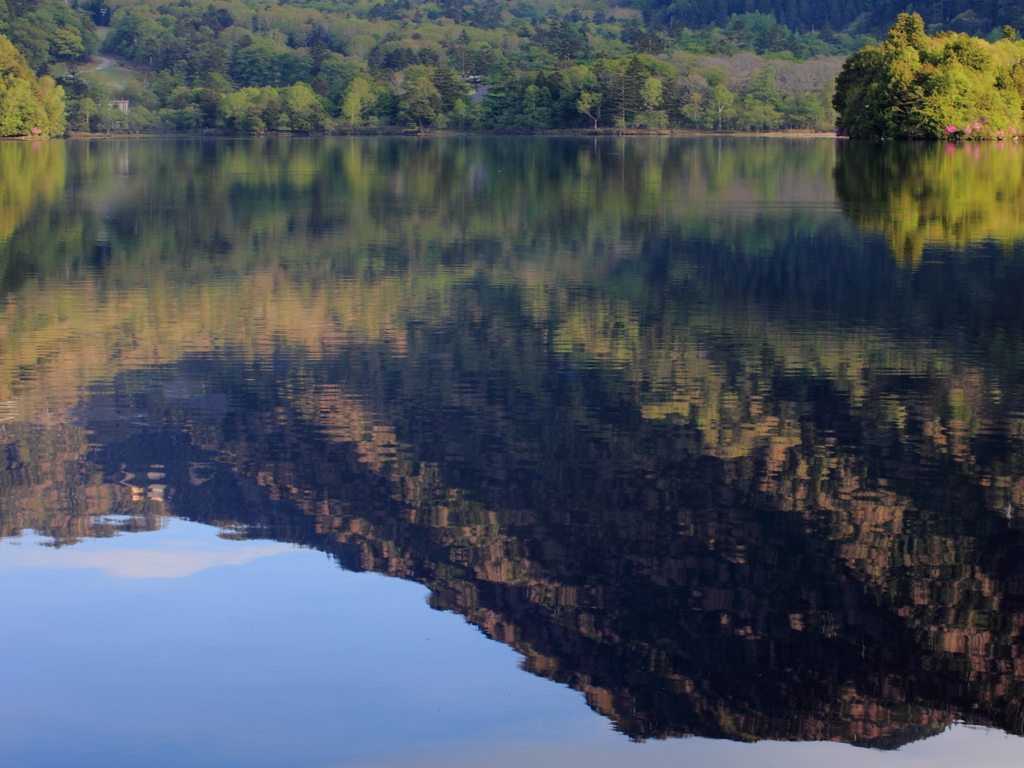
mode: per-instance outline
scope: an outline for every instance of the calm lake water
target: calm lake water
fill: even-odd
[[[1024,259],[1024,148],[760,139],[337,139],[0,143],[0,763],[6,766],[724,766],[1018,766],[1024,758]]]

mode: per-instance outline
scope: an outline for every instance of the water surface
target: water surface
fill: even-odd
[[[749,139],[541,139],[417,140],[359,139],[6,143],[0,146],[0,537],[0,589],[11,597],[0,631],[5,763],[27,765],[246,765],[673,764],[690,759],[707,765],[1020,764],[1024,730],[1024,345],[1021,160],[1015,145],[976,148]]]

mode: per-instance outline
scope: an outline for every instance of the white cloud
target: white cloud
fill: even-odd
[[[294,550],[291,545],[274,542],[228,542],[160,541],[144,548],[113,548],[93,549],[90,542],[75,546],[58,549],[30,546],[5,548],[0,558],[0,568],[27,568],[98,569],[114,578],[181,578],[210,568],[243,564],[259,558]]]

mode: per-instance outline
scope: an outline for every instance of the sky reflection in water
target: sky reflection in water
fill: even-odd
[[[612,766],[863,765],[867,752],[841,744],[732,743],[702,739],[631,743],[588,712],[580,694],[521,672],[516,653],[487,639],[456,615],[430,610],[422,586],[374,574],[343,572],[320,553],[264,542],[223,541],[211,527],[171,519],[164,530],[81,542],[76,560],[30,535],[0,543],[0,591],[7,595],[0,633],[2,657],[19,659],[19,666],[5,664],[1,715],[6,725],[0,757],[5,765],[65,766],[71,754],[75,765],[307,766]],[[1018,766],[1022,739],[960,725],[935,738],[869,757],[874,766]],[[124,555],[153,551],[164,570],[127,570]],[[170,550],[181,554],[179,567],[168,568]]]

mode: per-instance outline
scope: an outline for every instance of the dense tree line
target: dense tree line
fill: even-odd
[[[99,41],[95,33],[95,26],[89,15],[80,10],[73,9],[60,0],[0,0],[0,34],[5,34],[24,57],[32,68],[40,73],[50,65],[61,64],[61,73],[68,67],[74,72],[98,51]]]
[[[287,4],[263,5],[236,0],[204,4],[184,0],[161,6],[154,1],[60,3],[55,0],[0,0],[0,23],[37,73],[53,75],[68,93],[68,126],[75,131],[144,130],[222,130],[258,133],[268,131],[484,129],[506,131],[615,127],[644,129],[672,127],[728,129],[828,128],[832,118],[827,88],[838,67],[837,55],[855,49],[862,40],[842,35],[827,43],[818,33],[795,33],[760,12],[731,17],[723,27],[661,30],[644,22],[640,10],[616,7],[584,11],[556,3],[542,6],[522,0],[478,5],[391,0],[298,8]],[[104,34],[101,51],[130,67],[119,83],[82,67],[100,48],[96,24]],[[127,117],[109,105],[115,97],[131,102]],[[747,54],[736,68],[734,55]]]
[[[674,127],[725,130],[832,127],[829,80],[838,70],[837,58],[800,62],[792,55],[760,60],[748,55],[745,70],[733,71],[721,65],[729,58],[714,59],[679,50],[668,56],[659,42],[636,22],[627,24],[604,56],[585,22],[549,15],[532,22],[532,37],[517,49],[480,39],[466,28],[450,31],[434,45],[411,39],[414,44],[353,34],[337,53],[338,42],[322,29],[297,33],[306,46],[296,49],[246,30],[229,11],[187,9],[173,23],[164,15],[162,25],[136,7],[117,12],[104,50],[150,69],[150,76],[128,87],[125,95],[139,106],[127,122],[93,107],[104,101],[104,94],[72,112],[73,128],[101,130],[115,120],[132,128],[169,127],[180,129],[217,128],[238,131],[295,130],[436,129],[522,131],[611,127],[653,129]],[[80,82],[95,90],[88,77]],[[727,53],[745,50],[735,45]]]
[[[645,20],[651,25],[670,28],[681,26],[696,28],[712,25],[726,25],[733,15],[753,11],[774,16],[781,24],[798,31],[818,30],[826,40],[838,30],[852,30],[877,34],[883,33],[897,15],[909,7],[904,0],[753,0],[718,0],[714,2],[698,2],[694,0],[634,0],[629,5],[643,10]],[[945,0],[940,3],[913,5],[929,27],[984,36],[1004,24],[1024,24],[1024,7],[1015,0]]]
[[[67,91],[69,127],[78,131],[143,130],[309,131],[477,129],[507,131],[596,128],[754,130],[832,127],[830,79],[838,73],[840,58],[870,45],[892,11],[886,1],[809,3],[802,0],[712,3],[602,2],[584,8],[564,0],[510,0],[506,2],[459,2],[455,0],[361,0],[258,3],[253,0],[111,0],[0,0],[0,27],[38,75],[50,75]],[[963,10],[953,1],[939,17],[926,15],[925,22],[978,33],[984,25],[1017,21],[1011,4],[981,3]],[[100,51],[127,64],[119,80],[82,69]],[[113,98],[127,99],[133,107],[127,116],[109,106]]]

